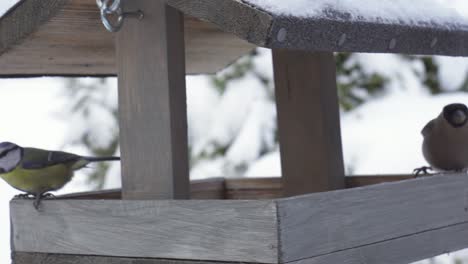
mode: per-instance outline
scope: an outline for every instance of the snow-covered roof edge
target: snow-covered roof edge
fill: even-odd
[[[183,0],[169,0],[168,3],[188,15],[209,21],[219,26],[225,31],[233,33],[239,37],[259,46],[275,48],[297,49],[315,51],[331,51],[383,53],[425,54],[457,56],[468,56],[468,20],[460,16],[450,20],[451,10],[442,10],[440,15],[430,19],[425,19],[423,15],[413,18],[404,19],[395,15],[392,19],[391,13],[398,9],[394,7],[390,13],[381,17],[371,16],[367,17],[354,10],[348,11],[326,4],[337,2],[329,0],[318,0],[324,9],[312,11],[313,15],[297,14],[292,11],[278,11],[267,4],[284,3],[283,6],[292,5],[299,2],[303,2],[308,4],[316,2],[305,0],[286,1],[272,0],[227,0],[221,1],[201,0],[197,1]],[[393,1],[383,1],[388,4]]]

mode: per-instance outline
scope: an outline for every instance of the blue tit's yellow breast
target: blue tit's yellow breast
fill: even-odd
[[[28,193],[37,194],[58,189],[65,185],[70,180],[73,175],[73,171],[69,166],[62,164],[57,164],[49,167],[38,169],[24,169],[19,166],[12,171],[8,173],[0,175],[8,184],[15,188]]]

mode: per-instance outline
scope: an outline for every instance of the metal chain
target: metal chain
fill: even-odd
[[[120,30],[126,17],[137,17],[138,19],[142,19],[143,15],[142,11],[130,12],[123,12],[121,6],[121,0],[96,0],[97,5],[99,8],[102,22],[106,29],[111,32],[116,32]],[[115,22],[111,22],[108,18],[111,16],[117,17]]]

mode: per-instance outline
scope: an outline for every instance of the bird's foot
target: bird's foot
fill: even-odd
[[[14,196],[14,199],[34,199],[34,195],[29,193],[20,193],[22,194],[18,194]]]
[[[43,197],[41,198],[50,199],[55,199],[56,197],[54,194],[50,193],[45,193],[41,195]]]
[[[415,178],[423,175],[427,175],[431,173],[428,172],[433,170],[433,168],[429,166],[421,166],[423,167],[416,168],[413,170],[413,174]]]
[[[54,199],[56,198],[53,194],[49,193],[44,193],[42,194],[36,195],[33,204],[34,208],[38,211],[39,211],[39,207],[42,200],[45,199]]]

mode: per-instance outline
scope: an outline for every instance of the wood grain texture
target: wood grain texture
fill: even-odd
[[[413,262],[463,249],[468,246],[468,223],[464,223],[459,225],[449,226],[444,228],[429,230],[425,232],[371,244],[347,250],[332,253],[297,261],[289,262],[291,264],[327,264],[331,263],[350,264],[374,263],[385,264],[404,264]]]
[[[52,200],[44,201],[41,211],[36,211],[29,200],[13,200],[10,205],[13,228],[13,243],[15,251],[29,252],[128,257],[181,259],[277,263],[277,246],[276,205],[271,201],[213,201],[205,200],[175,201],[75,200]]]
[[[226,188],[225,183],[225,178],[210,178],[212,179],[195,180],[190,182],[190,199],[225,199]]]
[[[217,25],[224,31],[232,33],[239,37],[257,45],[261,46],[265,45],[267,40],[269,37],[269,31],[272,21],[272,16],[257,9],[255,9],[239,0],[168,0],[167,3],[181,11],[185,14],[208,21]]]
[[[278,124],[284,194],[288,196],[314,192],[344,188],[344,169],[341,143],[339,113],[336,80],[336,74],[334,58],[332,53],[310,53],[302,51],[278,50],[273,50],[273,57],[276,98],[278,117]]]
[[[190,186],[190,199],[224,199],[226,191],[225,188],[225,180],[222,178],[210,178],[212,179],[197,180],[191,181]],[[110,189],[108,190],[104,190],[84,192],[74,193],[57,196],[57,199],[83,199],[87,200],[98,199],[115,199],[119,200],[122,199],[122,189]]]
[[[191,199],[269,199],[280,198],[283,196],[282,185],[282,181],[280,177],[273,177],[269,178],[212,178],[201,180],[195,180],[191,181]],[[414,178],[414,175],[379,175],[373,176],[370,175],[366,176],[349,176],[345,177],[346,188],[351,188],[360,187],[388,182],[400,181]],[[94,191],[68,194],[59,196],[56,198],[63,199],[121,199],[121,189],[114,189],[110,190]]]
[[[255,45],[273,48],[299,49],[313,51],[330,51],[423,54],[435,54],[457,56],[468,56],[468,25],[441,25],[435,24],[420,26],[397,24],[367,23],[346,20],[347,15],[337,12],[329,12],[330,17],[325,19],[275,16],[237,0],[169,0],[168,3],[186,13],[186,73],[212,73],[219,70],[240,56],[249,52]],[[117,71],[113,34],[106,32],[100,21],[99,13],[94,0],[22,0],[17,6],[0,19],[0,76],[18,77],[43,75],[64,76],[102,76],[115,75]]]
[[[432,236],[439,238],[443,241],[449,241],[449,236],[463,228],[463,234],[467,233],[466,226],[468,222],[468,178],[465,173],[457,175],[445,175],[421,178],[360,188],[305,195],[278,201],[278,211],[280,226],[280,237],[281,245],[280,250],[283,262],[288,262],[323,257],[328,260],[336,259],[332,257],[324,257],[328,255],[344,255],[343,261],[317,262],[318,263],[347,263],[344,258],[356,254],[352,263],[356,263],[356,256],[362,252],[370,256],[374,245],[381,250],[387,245],[392,245],[393,252],[406,246],[406,250],[400,253],[403,260],[436,255],[443,250],[452,251],[468,246],[468,240],[455,235],[453,243],[441,243],[425,238]],[[391,257],[389,252],[379,263],[405,263],[405,261],[388,261]],[[396,241],[408,241],[403,245],[395,245]],[[428,247],[416,250],[417,246]],[[429,246],[430,242],[437,245]]]
[[[186,97],[183,18],[180,13],[171,7],[166,6],[164,1],[139,0],[125,2],[125,8],[133,10],[141,10],[145,13],[145,17],[142,21],[134,20],[127,21],[117,35],[117,52],[119,71],[118,81],[119,91],[119,108],[120,140],[122,156],[122,194],[124,199],[183,199],[189,197],[189,188]]]
[[[282,187],[282,181],[280,177],[273,178],[250,178],[228,179],[225,180],[225,185],[226,199],[270,199],[279,198],[283,196]]]
[[[334,10],[323,10],[331,15],[325,19],[321,17],[305,19],[301,17],[290,17],[276,16],[272,25],[269,40],[266,46],[271,48],[298,49],[314,51],[353,52],[386,53],[395,53],[429,55],[468,56],[468,25],[451,25],[432,23],[423,25],[370,22],[351,20],[349,14]]]
[[[34,76],[38,75],[73,76],[102,76],[117,75],[114,39],[115,35],[106,31],[100,20],[99,13],[95,0],[22,0],[16,7],[0,19],[0,76]],[[248,43],[232,34],[224,32],[212,24],[186,15],[185,20],[186,72],[190,74],[216,72],[232,62],[237,58],[253,49],[254,45]]]
[[[192,261],[178,260],[156,259],[132,258],[105,257],[101,256],[89,256],[73,255],[55,254],[37,253],[19,252],[15,252],[12,257],[13,259],[13,264],[61,264],[228,264],[233,263],[241,264],[238,262],[227,262],[205,261],[196,260]]]
[[[181,10],[186,14],[204,19],[220,26],[224,31],[233,32],[241,38],[246,39],[257,45],[275,49],[280,48],[335,52],[339,51],[348,52],[394,53],[415,54],[435,54],[455,56],[468,56],[468,25],[451,23],[444,24],[419,22],[417,18],[412,19],[411,23],[382,21],[378,22],[366,22],[352,16],[346,11],[337,10],[327,6],[325,10],[317,10],[318,16],[307,18],[291,15],[286,16],[275,14],[265,11],[260,7],[246,1],[236,0],[169,0],[168,2]]]
[[[346,176],[345,178],[345,182],[346,188],[351,188],[360,187],[377,184],[384,183],[393,182],[411,179],[414,179],[414,175],[397,175],[389,174],[387,175],[374,175],[358,176],[360,175]]]

